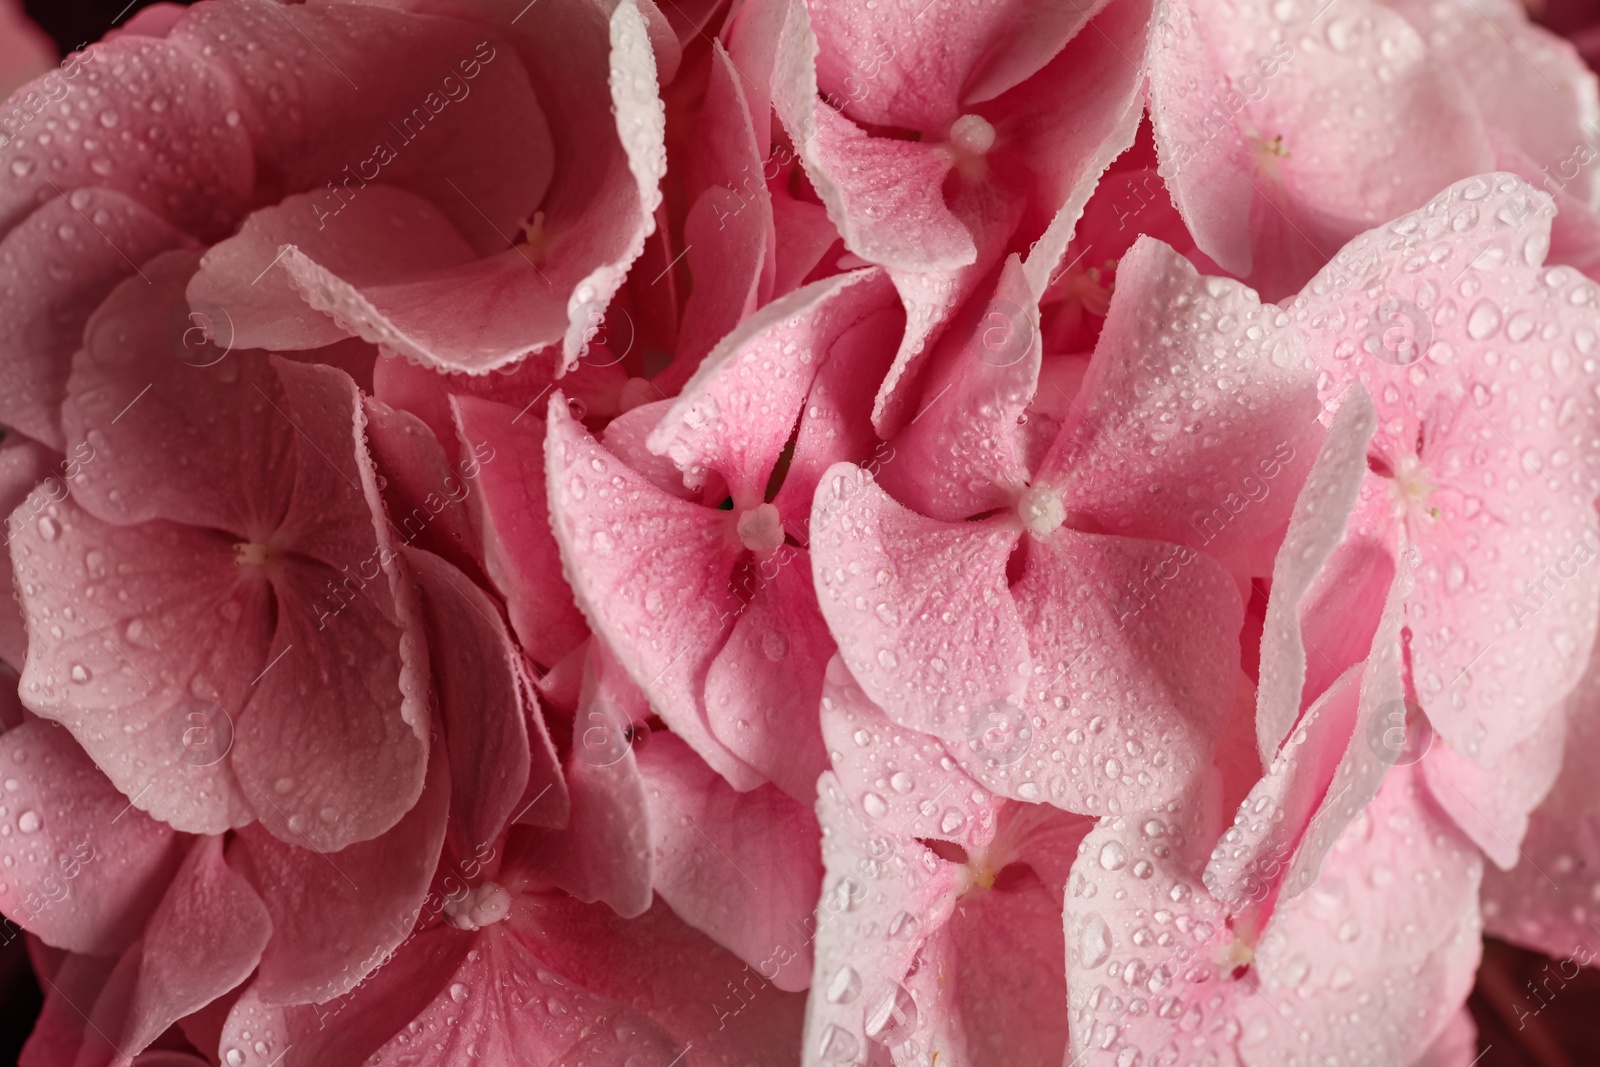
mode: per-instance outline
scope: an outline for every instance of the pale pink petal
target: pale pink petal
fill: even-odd
[[[1019,525],[1003,517],[978,522],[944,523],[921,516],[895,503],[864,470],[839,463],[828,471],[818,489],[811,522],[811,552],[819,604],[844,660],[865,694],[899,725],[963,745],[982,731],[973,722],[987,705],[1021,699],[1027,680],[1023,672],[1030,660],[1027,638],[1007,581],[1007,560],[1021,533]]]
[[[181,858],[171,828],[139,811],[105,778],[63,728],[36,720],[0,734],[0,773],[6,778],[6,828],[14,832],[0,836],[6,871],[0,890],[0,908],[7,917],[52,945],[76,952],[102,955],[119,952],[138,936]]]
[[[907,838],[936,838],[955,842],[972,852],[994,836],[998,799],[977,784],[951,760],[945,747],[934,737],[897,726],[865,696],[836,655],[828,664],[821,717],[822,733],[833,757],[831,770],[841,788],[885,830]]]
[[[1294,511],[1274,566],[1261,643],[1256,732],[1262,767],[1270,767],[1280,745],[1299,717],[1307,692],[1309,654],[1301,627],[1307,622],[1303,603],[1344,537],[1367,472],[1366,450],[1376,425],[1371,399],[1364,389],[1355,389],[1343,400],[1294,503]],[[1329,630],[1348,625],[1346,618],[1327,619]]]
[[[943,931],[922,950],[915,971],[907,978],[905,988],[920,1003],[914,1037],[896,1051],[904,1058],[915,1048],[931,1062],[971,1064],[975,1067],[1058,1067],[1067,1061],[1068,1022],[1061,893],[1025,871],[1013,884],[964,894]]]
[[[814,379],[834,345],[850,327],[888,303],[888,288],[879,272],[866,269],[811,284],[767,306],[745,320],[709,354],[647,440],[650,450],[675,461],[690,488],[700,488],[711,471],[722,476],[739,509],[760,504],[772,470],[792,433]]]
[[[1466,86],[1486,125],[1546,167],[1554,185],[1584,204],[1592,204],[1600,190],[1586,164],[1600,152],[1600,97],[1595,76],[1570,42],[1530,20],[1529,9],[1508,0],[1478,0],[1434,5],[1416,0],[1389,0],[1388,5],[1411,23],[1443,65],[1447,65]]]
[[[1233,707],[1242,606],[1237,585],[1223,568],[1207,556],[1172,544],[1083,533],[1064,527],[1045,539],[1029,538],[1026,557],[1012,591],[1031,654],[1028,700],[1021,705],[991,704],[953,730],[938,731],[964,767],[988,788],[1016,799],[1054,804],[1071,811],[1099,814],[1153,807],[1158,801],[1176,799],[1210,763]]]
[[[1422,763],[1426,781],[1439,806],[1453,817],[1457,825],[1502,871],[1510,871],[1522,858],[1519,848],[1528,829],[1531,812],[1544,800],[1560,773],[1567,730],[1566,715],[1559,711],[1548,714],[1536,733],[1514,746],[1492,766],[1480,767],[1442,743],[1432,743]]]
[[[1273,300],[1294,292],[1355,233],[1419,206],[1445,184],[1488,169],[1493,159],[1476,108],[1462,85],[1435,61],[1423,39],[1400,15],[1374,0],[1335,12],[1324,26],[1311,23],[1326,16],[1311,2],[1271,11],[1268,6],[1226,7],[1214,0],[1187,0],[1167,7],[1167,23],[1158,32],[1151,67],[1151,110],[1162,167],[1178,207],[1202,251]],[[1335,33],[1341,47],[1312,46],[1303,35]],[[1360,117],[1329,125],[1328,114]]]
[[[803,1047],[804,1063],[810,1066],[833,1062],[863,1062],[869,1051],[869,1038],[881,1035],[897,1014],[904,1018],[903,1003],[910,998],[900,983],[925,940],[948,919],[958,879],[957,865],[940,861],[914,839],[886,836],[860,813],[833,774],[825,774],[818,785],[818,820],[827,832],[822,836],[823,894],[817,906],[812,987],[818,994],[809,998]]]
[[[1507,870],[1486,868],[1483,890],[1483,908],[1487,931],[1494,936],[1549,955],[1558,960],[1571,956],[1578,965],[1589,966],[1595,962],[1595,925],[1600,919],[1596,906],[1594,870],[1600,869],[1600,805],[1596,805],[1593,784],[1594,753],[1600,738],[1600,663],[1592,658],[1587,671],[1565,703],[1567,724],[1564,760],[1554,786],[1528,820],[1526,833],[1518,840],[1516,865]],[[1480,795],[1473,792],[1467,799],[1479,805]],[[1447,782],[1442,793],[1453,792]]]
[[[756,587],[724,645],[708,668],[705,684],[705,704],[711,730],[726,747],[794,799],[809,808],[815,801],[815,780],[828,765],[818,718],[825,668],[836,647],[817,608],[809,555],[787,544],[752,568]]]
[[[1347,746],[1366,741],[1355,735],[1363,665],[1358,663],[1338,678],[1309,709],[1272,760],[1266,774],[1257,781],[1212,852],[1202,878],[1211,895],[1238,913],[1247,913],[1278,893],[1280,879],[1310,820],[1322,802]]]
[[[1415,769],[1399,769],[1367,812],[1344,832],[1313,889],[1273,912],[1264,927],[1240,922],[1208,894],[1198,876],[1204,851],[1221,826],[1215,781],[1185,800],[1177,811],[1107,820],[1086,839],[1067,896],[1068,979],[1072,1008],[1072,1050],[1086,1066],[1152,1058],[1178,1043],[1195,1055],[1256,1067],[1337,1056],[1350,1062],[1411,1063],[1429,1046],[1467,996],[1480,949],[1476,894],[1482,861],[1431,803]],[[1123,996],[1107,997],[1111,981],[1132,974],[1145,1010],[1132,1015]]]
[[[674,735],[662,734],[652,738],[639,754],[655,851],[654,888],[686,923],[701,930],[753,965],[764,960],[815,907],[821,875],[816,817],[771,784],[743,794],[734,790]],[[811,979],[811,952],[804,948],[768,978],[781,990],[803,990]]]
[[[1111,308],[1071,416],[1036,475],[1035,482],[1063,487],[1069,509],[1099,524],[1105,532],[1171,541],[1223,558],[1247,550],[1254,539],[1286,522],[1319,435],[1314,377],[1299,334],[1281,309],[1262,304],[1248,288],[1225,279],[1203,279],[1187,261],[1154,239],[1141,239],[1120,262]],[[1216,342],[1199,342],[1190,333],[1204,329]]]
[[[1580,355],[1593,333],[1591,307],[1600,291],[1571,268],[1542,269],[1553,210],[1548,198],[1509,174],[1489,174],[1456,183],[1417,212],[1353,240],[1289,308],[1305,329],[1330,397],[1358,380],[1375,400],[1378,427],[1368,451],[1393,489],[1406,543],[1417,550],[1417,588],[1406,599],[1415,692],[1433,725],[1459,753],[1489,764],[1537,729],[1545,714],[1578,680],[1595,632],[1600,572],[1579,564],[1594,553],[1595,498],[1600,489],[1600,463],[1589,440],[1575,430],[1593,403],[1593,375]],[[1404,350],[1392,349],[1389,330],[1414,338]],[[1416,273],[1402,263],[1428,263]],[[1413,319],[1427,329],[1410,333]]]
[[[661,490],[685,500],[703,502],[708,494],[722,488],[714,483],[702,489],[690,489],[684,483],[683,474],[669,457],[655,454],[648,449],[647,442],[651,433],[676,402],[675,398],[663,398],[644,403],[630,409],[608,422],[601,436],[601,442],[606,449]]]
[[[715,738],[709,727],[701,697],[705,671],[725,641],[741,603],[728,584],[735,563],[744,550],[733,529],[733,513],[702,507],[663,493],[601,448],[572,418],[559,394],[550,404],[545,456],[552,522],[564,569],[580,608],[667,725],[738,788],[755,788],[763,779]]]
[[[923,514],[945,521],[956,521],[1013,503],[1029,483],[1023,416],[1038,383],[1040,352],[1037,306],[1017,256],[1009,257],[988,303],[975,300],[947,332],[924,376],[922,408],[893,440],[896,463],[883,463],[878,482],[901,502]]]

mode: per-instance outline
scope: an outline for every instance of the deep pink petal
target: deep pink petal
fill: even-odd
[[[292,351],[331,344],[349,335],[333,318],[308,304],[294,285],[292,273],[280,263],[288,246],[358,289],[409,279],[416,275],[460,266],[477,260],[472,247],[447,215],[423,197],[397,186],[376,184],[362,190],[346,204],[336,200],[337,219],[324,202],[329,193],[296,194],[251,214],[237,234],[209,248],[187,291],[192,304],[199,309],[225,309],[237,347]]]
[[[452,782],[446,762],[436,758],[422,796],[398,824],[378,837],[326,854],[283,843],[257,826],[245,827],[240,836],[248,861],[243,865],[271,917],[272,935],[263,952],[253,992],[265,1003],[277,1005],[322,1003],[343,994],[369,975],[410,933],[427,894],[444,840]]]
[[[7,424],[61,451],[66,447],[59,417],[73,355],[83,342],[84,327],[91,314],[121,280],[137,273],[140,265],[161,251],[190,244],[188,239],[141,203],[111,189],[84,189],[46,202],[0,240],[0,295],[9,311],[0,325],[0,358],[6,369],[7,388],[0,400],[0,416]]]
[[[694,1046],[684,1060],[713,1067],[744,1067],[748,1064],[797,1065],[805,995],[777,989],[764,977],[795,954],[810,934],[809,924],[770,948],[771,955],[750,966],[677,917],[663,900],[636,918],[624,920],[606,907],[580,904],[568,898],[548,896],[522,916],[522,929],[539,940],[540,957],[545,965],[605,997],[634,1005],[680,1041]]]
[[[16,530],[41,516],[48,505],[65,497],[69,490],[59,471],[54,473],[51,451],[41,445],[20,436],[0,444],[0,516],[5,517],[6,547],[0,554],[0,589],[14,588],[10,544]],[[19,599],[9,605],[0,599],[0,660],[20,670],[27,653],[26,622]],[[78,464],[74,462],[71,469],[76,472]]]
[[[500,617],[497,605],[461,573],[440,558],[419,550],[408,550],[404,555],[421,591],[422,621],[429,638],[429,666],[448,745],[452,784],[451,813],[453,828],[462,838],[453,842],[463,853],[496,840],[519,809],[531,778],[531,752],[541,763],[539,778],[556,790],[540,813],[554,812],[566,803],[558,769],[547,737],[532,746],[524,716],[523,680],[518,670],[519,655]]]
[[[1103,4],[1038,7],[1021,0],[975,8],[950,0],[898,0],[882,9],[867,9],[842,0],[822,0],[808,5],[818,45],[817,82],[823,93],[839,97],[853,118],[872,123],[939,133],[971,105],[996,97],[1042,68]]]
[[[6,827],[15,831],[0,837],[6,872],[0,888],[0,911],[49,944],[76,952],[104,955],[119,952],[135,939],[163,892],[181,857],[171,828],[138,811],[110,784],[63,728],[44,722],[30,722],[0,734],[0,767],[6,778]]]
[[[185,232],[214,239],[230,232],[255,186],[253,150],[242,123],[226,119],[240,104],[226,74],[199,53],[165,40],[132,35],[96,44],[72,57],[61,67],[14,94],[36,116],[21,135],[0,142],[0,165],[8,176],[0,206],[0,230],[9,231],[38,206],[40,198],[81,188],[105,189],[130,198]],[[168,146],[156,158],[151,145]],[[41,145],[38,133],[52,133]]]
[[[473,489],[469,476],[477,469],[473,458],[462,459],[453,470],[445,450],[426,423],[408,411],[391,408],[380,400],[364,396],[361,407],[366,418],[365,441],[382,482],[382,492],[392,526],[406,546],[436,554],[461,571],[480,573],[481,548],[467,500]]]
[[[296,473],[296,435],[276,373],[259,352],[231,352],[200,337],[206,320],[194,320],[183,291],[199,257],[189,252],[170,252],[144,265],[143,275],[122,282],[89,320],[82,348],[75,357],[62,418],[69,453],[93,452],[72,488],[82,507],[108,522],[126,523],[156,518],[220,528],[249,540],[263,538],[284,518]],[[241,467],[241,456],[253,457]]]
[[[324,4],[290,12],[264,0],[243,1],[191,11],[168,35],[169,41],[207,57],[228,75],[241,100],[232,125],[248,131],[261,166],[285,193],[313,192],[330,232],[352,220],[341,211],[374,194],[368,183],[399,186],[432,202],[482,252],[504,248],[504,237],[537,207],[550,185],[553,166],[552,132],[523,62],[500,34],[483,24],[386,9],[377,5]],[[517,137],[500,135],[514,127]]]
[[[139,959],[116,1046],[121,1055],[136,1055],[178,1020],[242,983],[255,968],[273,928],[267,909],[248,882],[225,862],[221,837],[199,837],[146,927],[143,942],[129,951]],[[116,977],[90,1013],[93,1019],[118,1018]],[[110,1038],[101,1025],[96,1030]]]
[[[237,565],[232,540],[213,531],[161,522],[114,527],[93,517],[68,497],[16,531],[11,546],[22,602],[30,625],[29,658],[22,675],[21,696],[33,712],[66,725],[112,782],[140,808],[186,832],[215,833],[251,821],[255,807],[237,778],[230,755],[243,708],[255,693],[250,684],[266,666],[273,612],[271,584]],[[90,589],[118,590],[90,598]]]
[[[509,618],[523,648],[538,663],[550,666],[582,641],[587,628],[559,571],[559,551],[549,523],[544,454],[546,427],[537,412],[518,412],[509,406],[462,395],[454,401],[461,440],[477,459],[475,511],[482,537],[487,572],[506,601]]]

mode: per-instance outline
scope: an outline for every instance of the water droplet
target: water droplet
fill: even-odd
[[[1468,336],[1475,340],[1484,340],[1491,336],[1499,327],[1501,322],[1501,311],[1491,300],[1482,299],[1474,306],[1469,315],[1466,326]]]
[[[1112,941],[1108,923],[1097,913],[1092,913],[1086,917],[1079,941],[1079,959],[1081,966],[1087,970],[1093,970],[1105,962],[1112,950]]]
[[[1122,869],[1127,861],[1127,852],[1119,842],[1113,840],[1105,843],[1102,847],[1099,854],[1099,863],[1102,868],[1109,871],[1116,871]]]
[[[889,810],[884,798],[875,793],[867,793],[863,798],[862,805],[867,814],[875,819],[884,817]]]
[[[84,684],[91,680],[92,675],[89,669],[82,664],[74,664],[70,669],[69,675],[72,681],[79,684]]]
[[[855,1060],[859,1050],[859,1043],[852,1035],[835,1024],[829,1024],[818,1047],[819,1055],[825,1060],[831,1062],[845,1062]]]
[[[242,1067],[246,1058],[244,1053],[239,1048],[230,1048],[225,1053],[224,1058],[229,1067]]]
[[[38,532],[42,539],[48,542],[54,541],[60,532],[60,524],[48,516],[39,518],[37,525]]]
[[[457,982],[451,984],[449,991],[450,996],[453,1001],[457,1003],[463,1003],[468,999],[469,993],[469,989],[465,984]]]
[[[850,1003],[860,993],[861,981],[857,972],[847,965],[838,971],[828,985],[825,994],[827,1000],[832,1003]]]
[[[914,787],[914,783],[910,774],[904,771],[898,771],[890,777],[890,785],[897,793],[904,794],[909,793]]]
[[[20,832],[28,834],[35,833],[41,829],[43,821],[40,815],[35,811],[30,810],[22,813],[18,818],[17,827]]]

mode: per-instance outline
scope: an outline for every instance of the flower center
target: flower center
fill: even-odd
[[[764,553],[774,551],[784,543],[784,534],[778,509],[772,503],[764,503],[745,510],[737,518],[736,529],[740,542],[753,553]]]
[[[952,125],[949,132],[949,143],[963,155],[978,157],[985,155],[992,147],[996,138],[996,132],[992,124],[981,116],[974,114],[966,114],[957,119]]]
[[[463,930],[476,930],[505,919],[509,913],[511,902],[511,894],[495,882],[485,882],[480,885],[469,889],[463,897],[446,903],[443,910],[446,919],[451,925]]]
[[[1018,515],[1024,526],[1034,537],[1042,539],[1052,533],[1064,523],[1066,516],[1066,509],[1058,491],[1043,486],[1030,488],[1023,493],[1017,504]]]
[[[273,554],[267,545],[254,542],[241,542],[234,545],[236,556],[235,561],[236,565],[245,565],[264,566],[274,558]]]
[[[1396,465],[1392,474],[1396,496],[1396,507],[1399,514],[1404,515],[1413,513],[1419,510],[1426,510],[1431,514],[1435,514],[1435,509],[1428,508],[1426,503],[1430,495],[1436,488],[1421,460],[1414,456],[1404,456]]]

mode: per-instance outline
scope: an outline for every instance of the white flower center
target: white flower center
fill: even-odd
[[[778,509],[772,503],[763,503],[740,513],[735,528],[741,543],[752,552],[761,553],[774,551],[784,543],[784,534]]]

